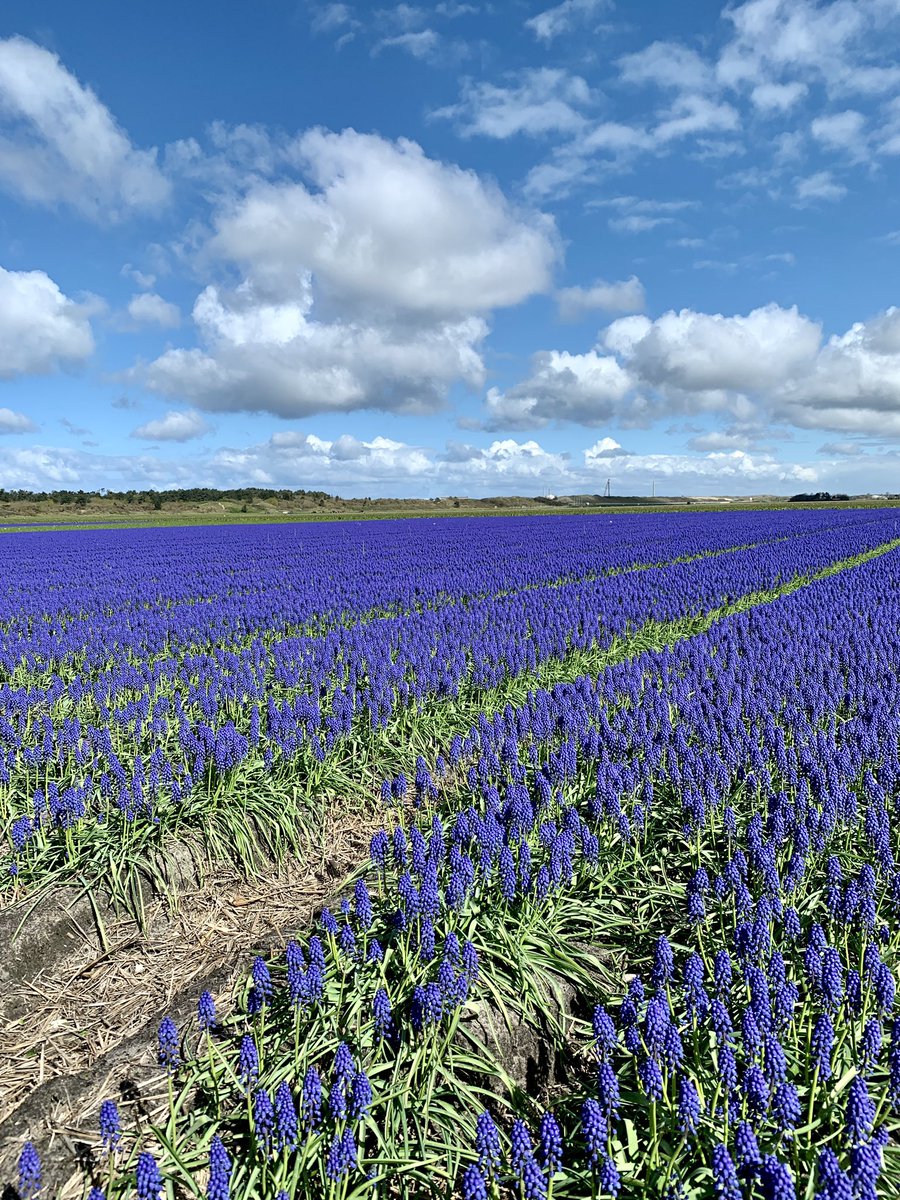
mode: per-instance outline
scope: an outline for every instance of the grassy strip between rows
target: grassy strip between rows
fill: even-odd
[[[21,861],[19,874],[5,884],[10,899],[53,885],[78,883],[89,890],[102,885],[117,904],[140,917],[141,880],[152,874],[155,885],[165,886],[165,871],[159,865],[168,841],[187,841],[196,848],[198,860],[233,861],[249,873],[266,858],[278,861],[301,852],[324,804],[355,812],[371,811],[378,798],[382,781],[403,771],[412,772],[419,754],[431,761],[457,735],[465,737],[480,716],[523,703],[532,691],[597,675],[606,667],[646,652],[656,651],[708,630],[714,623],[733,614],[766,604],[812,583],[900,548],[900,537],[810,574],[794,576],[777,587],[744,595],[707,612],[668,623],[648,622],[602,649],[579,651],[541,663],[536,671],[508,679],[497,688],[465,687],[453,701],[435,697],[418,708],[405,709],[383,729],[362,728],[340,740],[324,763],[306,753],[286,770],[268,772],[261,760],[246,760],[225,777],[210,778],[208,790],[184,805],[163,807],[154,820],[81,821]]]

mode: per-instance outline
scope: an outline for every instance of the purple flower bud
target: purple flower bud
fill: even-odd
[[[158,1063],[169,1072],[173,1072],[178,1066],[180,1061],[179,1054],[179,1041],[176,1027],[170,1016],[166,1016],[161,1021],[158,1031]]]
[[[25,1143],[18,1159],[18,1189],[23,1200],[29,1200],[41,1189],[41,1165],[38,1153],[34,1145],[30,1141]]]
[[[206,1190],[207,1200],[230,1200],[230,1184],[232,1165],[231,1160],[219,1135],[214,1135],[210,1144],[209,1157],[209,1177]]]
[[[138,1200],[158,1200],[163,1187],[163,1180],[156,1162],[151,1152],[142,1152],[137,1160],[135,1181]]]

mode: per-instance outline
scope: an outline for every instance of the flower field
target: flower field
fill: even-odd
[[[900,518],[888,509],[741,514],[550,517],[18,534],[2,542],[6,566],[0,586],[0,806],[3,906],[21,907],[73,880],[126,906],[145,858],[184,840],[252,875],[261,859],[290,859],[322,809],[372,818],[370,854],[334,892],[312,926],[289,929],[276,953],[250,955],[233,990],[199,994],[191,1022],[161,1016],[152,1048],[159,1087],[150,1096],[98,1092],[81,1150],[33,1131],[16,1139],[9,1182],[21,1197],[395,1198],[634,1197],[861,1200],[900,1193],[900,1023],[896,1027],[900,916]]]

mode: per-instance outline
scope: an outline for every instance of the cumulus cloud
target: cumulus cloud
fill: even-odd
[[[607,436],[575,455],[553,453],[534,440],[498,439],[484,446],[450,442],[441,451],[407,444],[383,436],[364,441],[348,435],[332,440],[294,431],[284,431],[255,446],[217,451],[208,462],[213,478],[225,477],[270,486],[310,486],[356,495],[387,491],[391,494],[535,494],[547,491],[558,493],[600,490],[609,474],[648,487],[652,478],[672,480],[678,491],[713,485],[737,490],[766,481],[773,487],[784,481],[815,482],[817,469],[799,464],[782,464],[770,455],[753,456],[739,452],[701,455],[637,455]]]
[[[842,0],[822,5],[813,0],[750,0],[725,11],[723,15],[733,24],[734,35],[718,59],[717,76],[724,85],[734,88],[755,87],[768,82],[786,82],[785,77],[822,82],[832,93],[875,95],[894,89],[900,81],[900,68],[896,64],[892,40],[877,35],[897,25],[897,7],[889,0]]]
[[[0,434],[21,434],[35,431],[37,427],[31,419],[22,413],[3,407],[0,411]]]
[[[609,0],[563,0],[563,3],[542,11],[526,21],[525,25],[540,41],[549,42],[560,36],[572,31],[588,19],[609,7]]]
[[[629,279],[612,283],[600,280],[587,288],[576,286],[559,290],[556,294],[561,320],[579,320],[587,313],[599,310],[610,312],[628,312],[641,311],[645,304],[645,295],[643,286],[638,278],[632,275]]]
[[[844,185],[835,181],[830,171],[822,170],[804,178],[795,179],[795,189],[796,201],[799,206],[803,206],[820,201],[830,202],[840,200],[846,195],[847,189]]]
[[[730,24],[723,45],[698,49],[675,40],[658,40],[617,59],[614,84],[604,92],[611,112],[593,126],[589,120],[570,132],[561,127],[562,143],[555,146],[547,161],[531,168],[526,185],[531,196],[563,198],[575,187],[602,182],[610,166],[626,169],[640,156],[678,153],[686,142],[694,160],[744,153],[751,139],[763,139],[756,148],[766,165],[753,168],[766,185],[787,168],[782,154],[789,142],[799,147],[798,123],[810,131],[814,149],[840,152],[859,164],[875,154],[900,153],[900,109],[896,98],[900,77],[895,49],[900,20],[896,0],[749,0],[723,8],[722,16]],[[797,201],[837,200],[844,194],[841,185],[812,169],[808,180],[797,179]],[[528,23],[547,40],[572,24],[575,6],[559,5]],[[848,103],[858,97],[875,110],[866,116]],[[628,117],[618,120],[614,103],[625,96]],[[804,104],[813,109],[805,120],[796,111]],[[778,120],[788,125],[779,135],[771,129]]]
[[[146,292],[133,295],[127,307],[128,316],[138,325],[155,325],[165,328],[174,328],[180,324],[181,315],[177,306],[153,292]]]
[[[61,365],[80,363],[93,352],[94,342],[86,309],[65,296],[54,281],[42,271],[16,272],[0,268],[0,378],[8,379],[18,375],[49,373]]]
[[[359,21],[354,17],[352,9],[347,4],[341,3],[316,4],[311,19],[311,28],[314,34],[332,33],[342,29],[354,29],[360,25]]]
[[[603,441],[584,452],[586,466],[596,466],[606,473],[615,472],[617,477],[665,480],[674,483],[673,491],[680,493],[703,482],[717,485],[727,493],[737,485],[739,492],[744,485],[765,482],[773,484],[791,481],[816,482],[821,472],[814,466],[781,463],[774,456],[766,454],[751,455],[741,450],[717,451],[702,455],[651,454],[622,455],[608,452],[607,439]]]
[[[259,183],[218,213],[206,255],[235,265],[245,274],[240,286],[229,289],[210,284],[196,300],[192,316],[203,348],[173,349],[137,372],[153,391],[182,398],[205,410],[269,411],[283,417],[368,408],[424,412],[439,408],[449,387],[458,380],[478,389],[485,378],[481,350],[490,310],[516,303],[548,287],[559,249],[554,223],[540,214],[515,209],[497,188],[472,173],[428,159],[417,144],[347,131],[338,135],[315,129],[298,140],[296,151],[311,183]]]
[[[274,294],[292,295],[298,274],[313,271],[324,299],[344,305],[388,305],[391,309],[447,316],[514,304],[546,286],[559,251],[553,221],[539,214],[515,210],[496,187],[481,180],[474,172],[428,159],[419,145],[404,138],[396,142],[350,130],[337,134],[316,128],[298,139],[297,155],[316,191],[299,184],[260,185],[218,216],[211,251],[249,268]]]
[[[542,136],[551,133],[572,133],[584,128],[586,118],[581,110],[590,103],[590,89],[583,78],[558,69],[544,67],[527,69],[519,75],[521,82],[514,86],[499,86],[486,82],[464,81],[461,100],[456,104],[436,110],[431,116],[453,119],[461,135],[466,137],[475,135],[504,139],[520,134]]]
[[[152,420],[135,429],[130,436],[143,440],[182,443],[200,437],[209,432],[210,428],[199,412],[170,410],[163,417]]]
[[[639,417],[643,404],[632,395],[635,381],[613,356],[592,351],[581,355],[553,349],[533,356],[531,373],[528,379],[503,392],[496,388],[489,389],[486,400],[487,428],[528,429],[543,427],[552,421],[571,421],[590,426],[603,424],[622,416],[624,403],[630,399],[633,414]]]
[[[716,100],[700,94],[684,93],[678,97],[653,130],[652,137],[656,145],[664,145],[674,140],[703,133],[715,132],[724,133],[736,131],[740,124],[739,114],[729,103]]]
[[[750,95],[751,101],[755,108],[764,114],[783,113],[791,109],[804,98],[808,90],[806,85],[798,81],[787,83],[766,82],[757,84],[752,89]]]
[[[829,338],[814,362],[812,370],[787,381],[777,395],[778,412],[799,427],[888,436],[900,436],[900,309],[893,307],[868,322],[855,323],[845,334]]]
[[[38,445],[21,448],[0,446],[0,472],[7,488],[16,489],[94,488],[103,486],[116,489],[142,487],[196,486],[199,466],[204,478],[208,477],[207,463],[187,462],[178,464],[165,462],[154,455],[103,455],[72,448]]]
[[[691,443],[695,449],[744,451],[757,437],[762,422],[879,437],[900,436],[900,308],[893,308],[823,342],[821,326],[796,310],[771,304],[742,315],[705,314],[686,309],[668,312],[654,320],[639,313],[614,320],[601,334],[597,346],[582,354],[546,350],[534,356],[529,377],[504,391],[492,387],[486,396],[486,426],[498,429],[533,429],[564,420],[589,425],[616,422],[626,426],[645,424],[667,414],[728,413],[736,424],[732,431],[702,434]]]
[[[153,392],[185,398],[207,411],[265,411],[287,418],[328,411],[345,412],[371,408],[428,413],[441,407],[446,390],[459,379],[474,389],[482,385],[485,372],[478,347],[488,331],[485,321],[476,317],[419,325],[384,327],[352,321],[317,322],[309,317],[309,305],[301,300],[269,303],[246,282],[230,293],[208,286],[194,305],[193,318],[207,349],[171,349],[138,373]]]
[[[379,435],[366,441],[349,435],[329,439],[287,429],[258,444],[169,459],[156,454],[102,455],[69,448],[38,446],[19,449],[0,445],[0,467],[6,487],[151,487],[255,485],[322,489],[346,495],[472,495],[600,492],[610,476],[616,492],[649,491],[651,481],[665,481],[673,494],[716,491],[736,494],[760,489],[782,491],[822,479],[823,466],[782,462],[767,454],[726,453],[645,455],[632,453],[607,435],[573,455],[551,452],[534,440],[496,439],[483,447],[454,441],[439,449],[412,445]]]
[[[536,199],[551,196],[558,199],[568,194],[575,186],[602,180],[610,165],[625,169],[639,155],[672,153],[682,140],[693,138],[704,142],[708,151],[711,146],[710,135],[726,135],[736,133],[740,127],[740,117],[735,108],[726,101],[700,92],[680,92],[665,106],[643,122],[601,121],[594,125],[586,124],[575,136],[554,149],[549,159],[531,169],[526,179],[525,191]],[[732,148],[720,139],[712,148],[715,155],[730,153]]]
[[[773,387],[813,364],[820,342],[821,328],[801,315],[796,308],[784,310],[773,304],[752,311],[746,316],[697,313],[687,309],[665,314],[653,322],[630,317],[613,323],[604,334],[605,345],[618,353],[641,380],[655,387],[674,388],[684,392],[717,391],[757,392]]]
[[[410,31],[390,37],[380,39],[373,48],[372,52],[375,56],[385,49],[395,48],[406,51],[413,57],[419,59],[431,59],[435,54],[440,44],[440,35],[432,29]]]
[[[856,110],[849,109],[841,112],[829,114],[815,118],[811,124],[811,133],[815,139],[828,148],[849,151],[857,154],[861,149],[864,141],[865,116]]]
[[[29,40],[18,36],[0,40],[0,185],[26,201],[47,206],[67,204],[93,220],[119,220],[131,212],[158,211],[168,200],[170,189],[156,162],[156,150],[138,150],[92,90],[79,82],[61,63],[58,56]]]
[[[649,84],[661,88],[672,88],[678,91],[707,91],[716,84],[713,67],[695,51],[678,43],[663,41],[656,41],[639,51],[622,57],[618,61],[620,79],[627,84],[641,86]]]

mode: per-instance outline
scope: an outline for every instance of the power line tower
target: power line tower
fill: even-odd
[[[611,495],[611,480],[612,479],[608,478],[605,485],[604,493],[604,497],[609,498]]]

